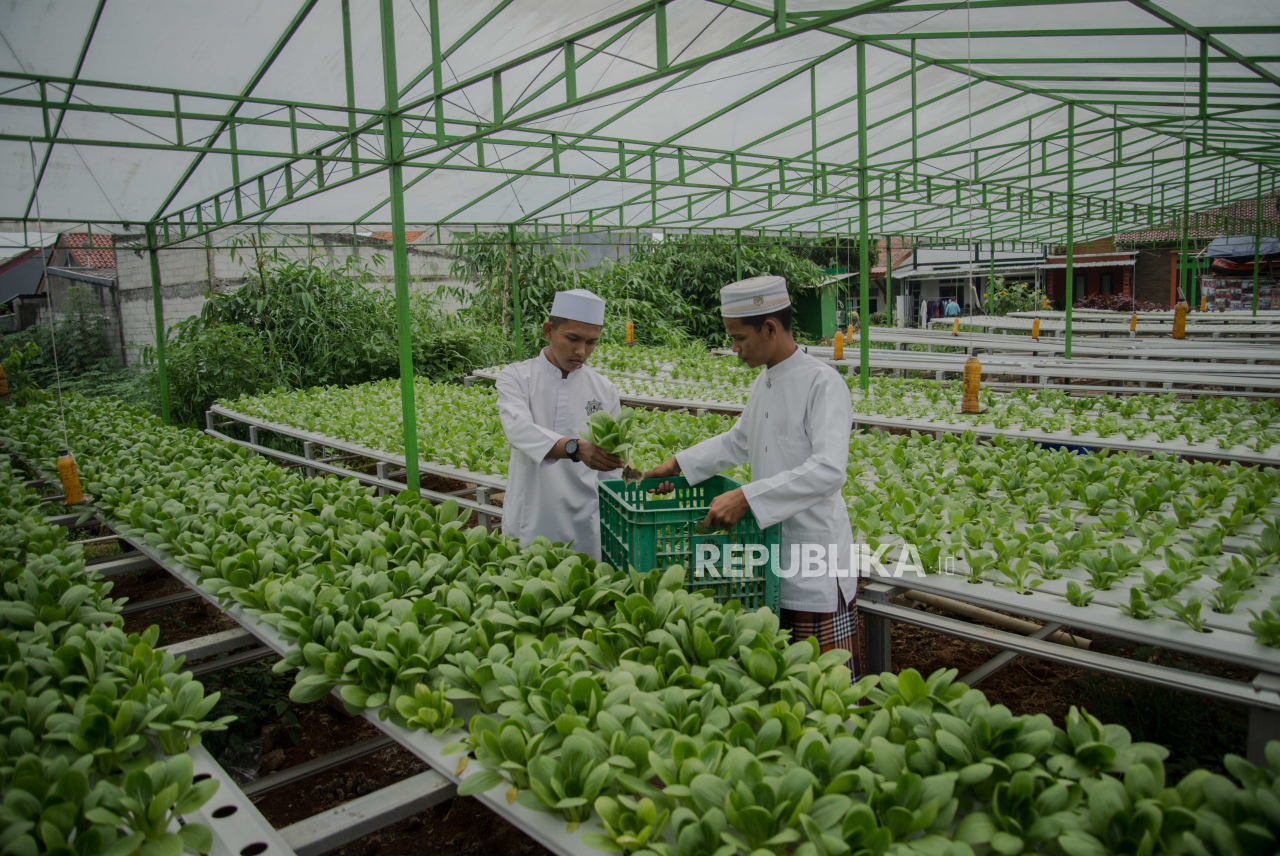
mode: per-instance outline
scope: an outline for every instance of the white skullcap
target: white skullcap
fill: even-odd
[[[559,318],[599,326],[603,325],[605,313],[605,301],[587,289],[570,289],[557,292],[554,297],[550,315]]]
[[[722,317],[733,318],[755,316],[776,312],[791,305],[786,286],[786,280],[779,276],[760,276],[729,284],[720,290]]]

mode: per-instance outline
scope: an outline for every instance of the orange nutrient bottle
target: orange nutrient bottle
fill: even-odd
[[[57,465],[64,492],[64,500],[66,505],[75,505],[83,500],[83,494],[75,461],[68,448],[59,449]]]
[[[1185,301],[1176,304],[1172,333],[1172,337],[1176,339],[1183,339],[1185,336],[1186,319],[1189,307]]]
[[[981,363],[977,358],[971,356],[964,362],[963,377],[963,390],[961,411],[965,413],[979,413],[979,395],[981,372]]]
[[[844,335],[842,331],[837,331],[834,340],[834,360],[841,360],[845,357],[843,355],[844,347]]]
[[[626,323],[626,344],[634,344],[634,324],[630,319]]]

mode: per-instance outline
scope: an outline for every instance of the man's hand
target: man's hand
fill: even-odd
[[[577,457],[579,461],[594,470],[607,472],[624,467],[625,462],[621,457],[606,452],[599,447],[585,440],[579,439]]]
[[[703,525],[712,530],[724,529],[729,531],[751,508],[741,487],[713,499]]]
[[[667,461],[644,474],[642,478],[646,479],[655,478],[665,478],[678,475],[682,472],[677,459],[674,455]],[[663,482],[652,491],[659,494],[671,493],[674,489],[674,485],[670,482]]]

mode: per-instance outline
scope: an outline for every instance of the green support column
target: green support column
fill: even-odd
[[[891,329],[894,325],[893,316],[893,301],[892,274],[893,254],[891,246],[891,235],[885,234],[886,250],[886,258],[885,262],[886,270],[886,298],[887,302],[886,313],[887,324]]]
[[[1195,309],[1196,305],[1191,292],[1191,285],[1189,281],[1188,260],[1190,189],[1190,141],[1184,143],[1184,188],[1182,212],[1181,246],[1179,260],[1179,281],[1183,297],[1188,303],[1189,309]]]
[[[509,252],[509,292],[512,305],[512,314],[515,331],[516,354],[518,360],[524,358],[523,334],[521,300],[518,272],[518,260],[516,236],[516,224],[508,224]]]
[[[1260,164],[1257,169],[1257,194],[1255,228],[1255,242],[1253,286],[1252,314],[1256,317],[1258,310],[1259,273],[1260,261],[1260,241],[1262,230],[1262,168]]]
[[[868,160],[866,93],[866,70],[865,43],[859,40],[857,47],[859,170],[859,276],[860,361],[859,378],[860,389],[865,392],[869,390],[869,275],[870,271],[869,252],[869,219],[867,166]]]
[[[403,138],[402,120],[398,114],[398,90],[395,51],[395,34],[393,22],[393,0],[380,0],[380,18],[386,104],[385,132],[390,190],[391,224],[393,247],[394,286],[397,309],[400,374],[407,489],[416,494],[419,490],[418,456],[408,281],[408,270],[402,176]]]
[[[147,223],[146,234],[149,258],[153,300],[160,401],[162,418],[165,425],[171,424],[171,420],[166,362],[166,334],[161,293],[161,281],[154,223]]]
[[[1065,275],[1065,340],[1064,357],[1070,359],[1072,355],[1072,315],[1074,264],[1074,231],[1075,145],[1075,104],[1068,104],[1068,178],[1067,201],[1067,229]]]

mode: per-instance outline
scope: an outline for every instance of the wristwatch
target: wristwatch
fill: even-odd
[[[571,438],[565,443],[564,450],[567,458],[574,462],[579,462],[577,455],[579,445],[577,440]]]

